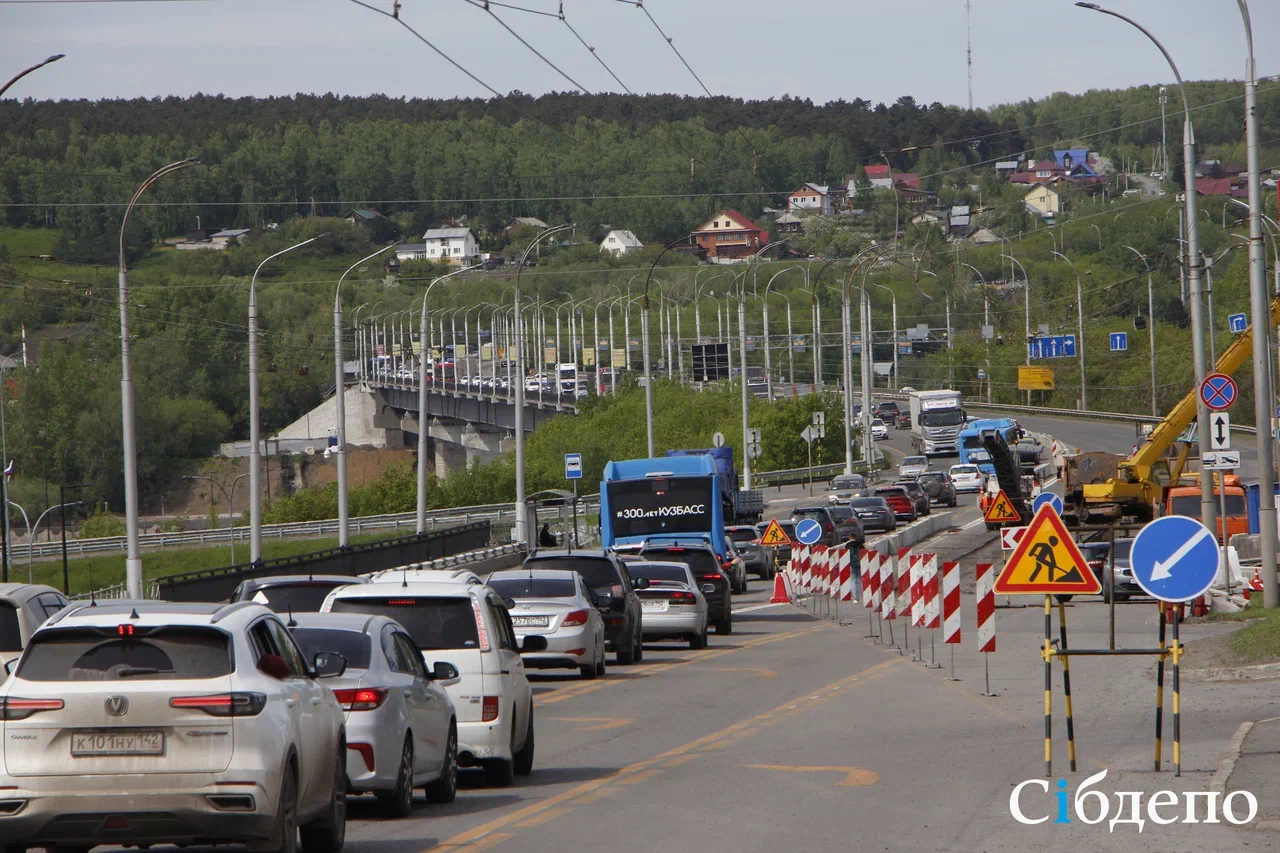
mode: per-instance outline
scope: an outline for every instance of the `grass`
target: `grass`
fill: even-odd
[[[0,246],[6,246],[13,258],[34,258],[44,254],[52,254],[59,235],[58,229],[52,228],[0,228]]]
[[[1231,649],[1238,657],[1240,663],[1246,664],[1280,660],[1280,609],[1254,611],[1254,619],[1231,636]]]
[[[232,565],[230,546],[217,547],[146,551],[143,555],[144,577],[149,580],[171,575]],[[124,582],[125,560],[123,553],[71,559],[67,562],[71,593],[76,594]],[[336,547],[338,542],[335,537],[324,539],[265,540],[262,547],[264,559],[293,556]],[[61,560],[34,563],[34,581],[61,589],[63,585]],[[354,545],[405,535],[404,531],[352,536],[349,541]],[[26,581],[26,566],[15,563],[11,565],[11,576],[13,580]],[[236,559],[242,562],[248,559],[249,547],[248,542],[236,542]]]

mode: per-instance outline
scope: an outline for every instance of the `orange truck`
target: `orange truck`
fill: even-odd
[[[1228,474],[1224,477],[1215,475],[1214,500],[1218,516],[1216,533],[1220,544],[1224,542],[1223,533],[1225,523],[1226,541],[1233,535],[1239,533],[1250,533],[1245,492],[1238,475]],[[1164,510],[1165,515],[1178,515],[1201,519],[1201,497],[1199,481],[1197,477],[1181,478],[1178,485],[1167,489]],[[1225,517],[1222,517],[1223,488],[1225,488]]]

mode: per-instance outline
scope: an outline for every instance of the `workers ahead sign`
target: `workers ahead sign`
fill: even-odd
[[[622,480],[607,483],[609,514],[614,538],[669,534],[698,534],[711,532],[713,501],[718,500],[712,477],[682,477],[669,478],[646,478],[642,480]]]

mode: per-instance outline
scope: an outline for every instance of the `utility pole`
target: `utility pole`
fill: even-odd
[[[967,53],[968,95],[968,104],[970,112],[974,109],[973,86],[972,38],[971,37],[971,5],[970,0],[966,0],[966,19]]]

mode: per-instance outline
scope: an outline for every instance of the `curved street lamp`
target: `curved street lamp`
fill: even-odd
[[[1064,254],[1056,250],[1051,253],[1064,260],[1072,269],[1076,279],[1077,291],[1078,337],[1078,353],[1081,383],[1081,391],[1080,406],[1082,410],[1088,411],[1086,377],[1085,343],[1083,319],[1082,286],[1080,276],[1073,262]]]
[[[989,295],[985,278],[979,269],[974,265],[962,262],[961,265],[970,269],[978,276],[982,286],[984,305],[984,338],[986,353],[986,379],[987,403],[991,402],[991,391],[992,375],[990,355],[990,338],[986,336],[985,329],[990,326]]]
[[[130,598],[142,598],[142,563],[139,544],[139,506],[137,480],[137,444],[135,406],[131,364],[131,347],[129,317],[129,298],[125,244],[125,235],[131,211],[145,191],[160,178],[200,163],[199,159],[189,158],[162,167],[142,182],[132,195],[122,218],[119,241],[119,272],[118,277],[121,337],[121,383],[123,464],[126,513],[126,587]],[[18,79],[29,71],[62,57],[58,55],[20,74]]]
[[[3,87],[0,87],[0,97],[15,83],[20,79],[40,68],[64,58],[66,54],[55,54],[31,66],[19,73],[8,81]]]
[[[694,231],[665,245],[652,262],[645,279],[641,314],[643,370],[645,385],[646,438],[648,458],[653,458],[655,454],[654,426],[653,421],[653,395],[650,350],[650,309],[649,288],[653,273],[658,261],[668,252],[695,235]]]
[[[262,505],[260,416],[258,366],[259,355],[258,330],[258,308],[256,294],[256,280],[261,270],[269,261],[313,243],[327,235],[322,233],[268,256],[257,266],[251,279],[248,310],[248,355],[250,410],[250,440],[249,463],[250,485],[250,563],[258,563],[261,559],[261,545]]]

